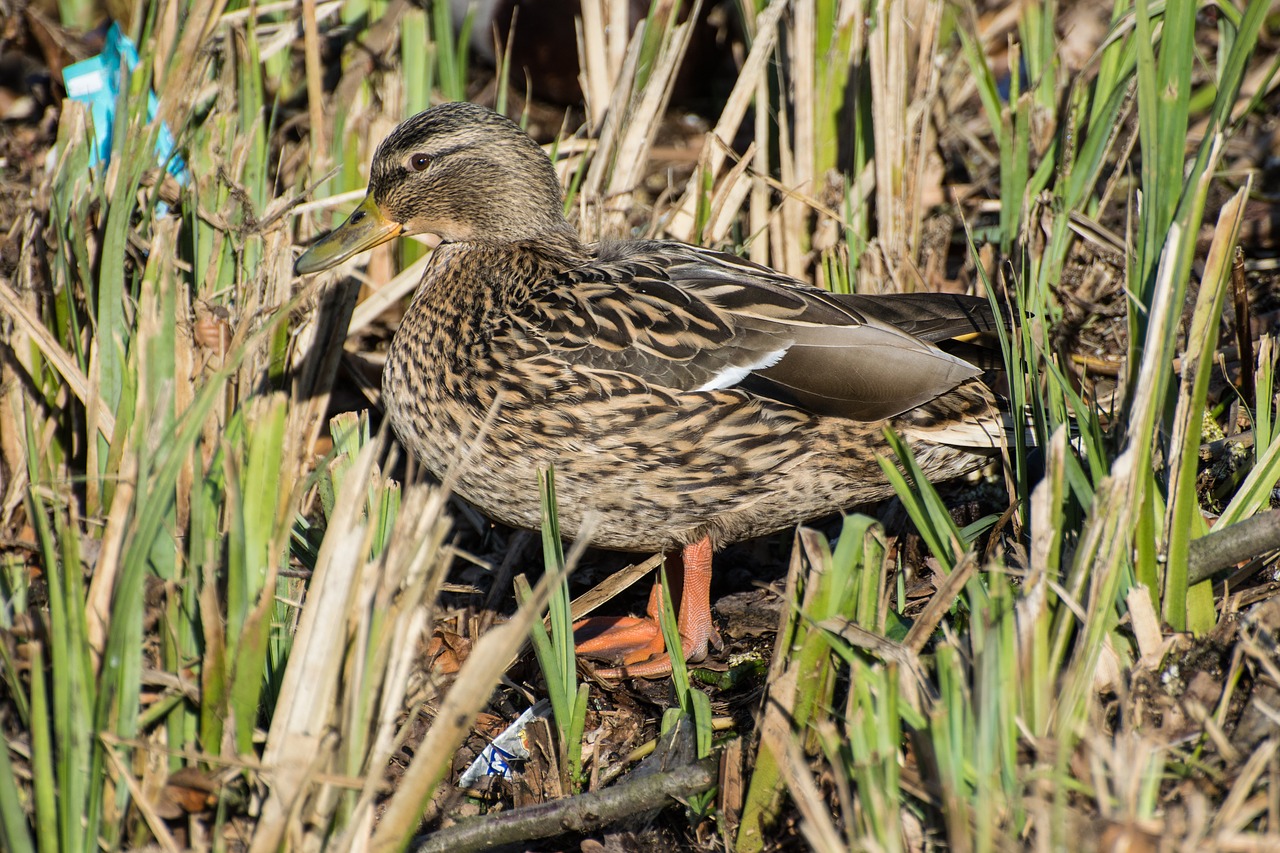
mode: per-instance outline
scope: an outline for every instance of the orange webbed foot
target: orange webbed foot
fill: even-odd
[[[619,667],[595,670],[598,676],[609,679],[631,677],[657,678],[671,673],[672,663],[665,649],[660,624],[662,597],[660,584],[655,584],[649,600],[647,617],[592,617],[575,623],[576,652],[580,655],[603,658],[622,663]],[[709,645],[718,650],[723,646],[711,620],[709,596],[712,547],[708,536],[682,550],[683,571],[678,579],[679,587],[673,582],[673,599],[679,599],[678,622],[684,660],[696,662],[705,658]]]

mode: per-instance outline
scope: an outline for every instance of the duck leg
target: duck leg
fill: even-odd
[[[660,625],[662,594],[659,581],[651,592],[646,617],[592,617],[575,623],[576,652],[581,655],[619,660],[624,664],[618,668],[596,670],[603,678],[640,677],[660,677],[671,673],[672,663],[665,651]],[[710,589],[712,550],[709,536],[683,548],[681,555],[681,572],[667,572],[672,586],[672,601],[678,601],[678,625],[685,660],[698,661],[705,657],[709,643],[718,649],[721,644],[710,615]]]

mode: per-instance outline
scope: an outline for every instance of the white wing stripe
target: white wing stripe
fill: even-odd
[[[707,382],[695,389],[697,391],[705,391],[722,389],[731,387],[739,382],[753,371],[766,369],[781,360],[790,347],[789,343],[788,346],[765,354],[756,362],[742,366],[728,365],[710,378]]]

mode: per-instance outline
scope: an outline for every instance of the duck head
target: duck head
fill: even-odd
[[[444,241],[498,244],[544,239],[575,234],[564,218],[560,185],[550,160],[538,145],[512,121],[486,108],[468,103],[448,103],[428,109],[399,124],[377,149],[371,166],[368,195],[345,222],[302,254],[294,268],[299,275],[325,270],[397,236],[434,233]]]

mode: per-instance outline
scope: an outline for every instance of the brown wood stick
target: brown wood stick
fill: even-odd
[[[666,806],[709,789],[716,781],[715,763],[708,760],[620,784],[603,790],[468,820],[427,836],[412,848],[417,853],[462,853],[571,832],[588,832],[630,816]]]
[[[1193,585],[1237,564],[1280,548],[1280,509],[1260,513],[1220,530],[1213,530],[1205,536],[1191,541],[1188,557],[1188,584]]]

